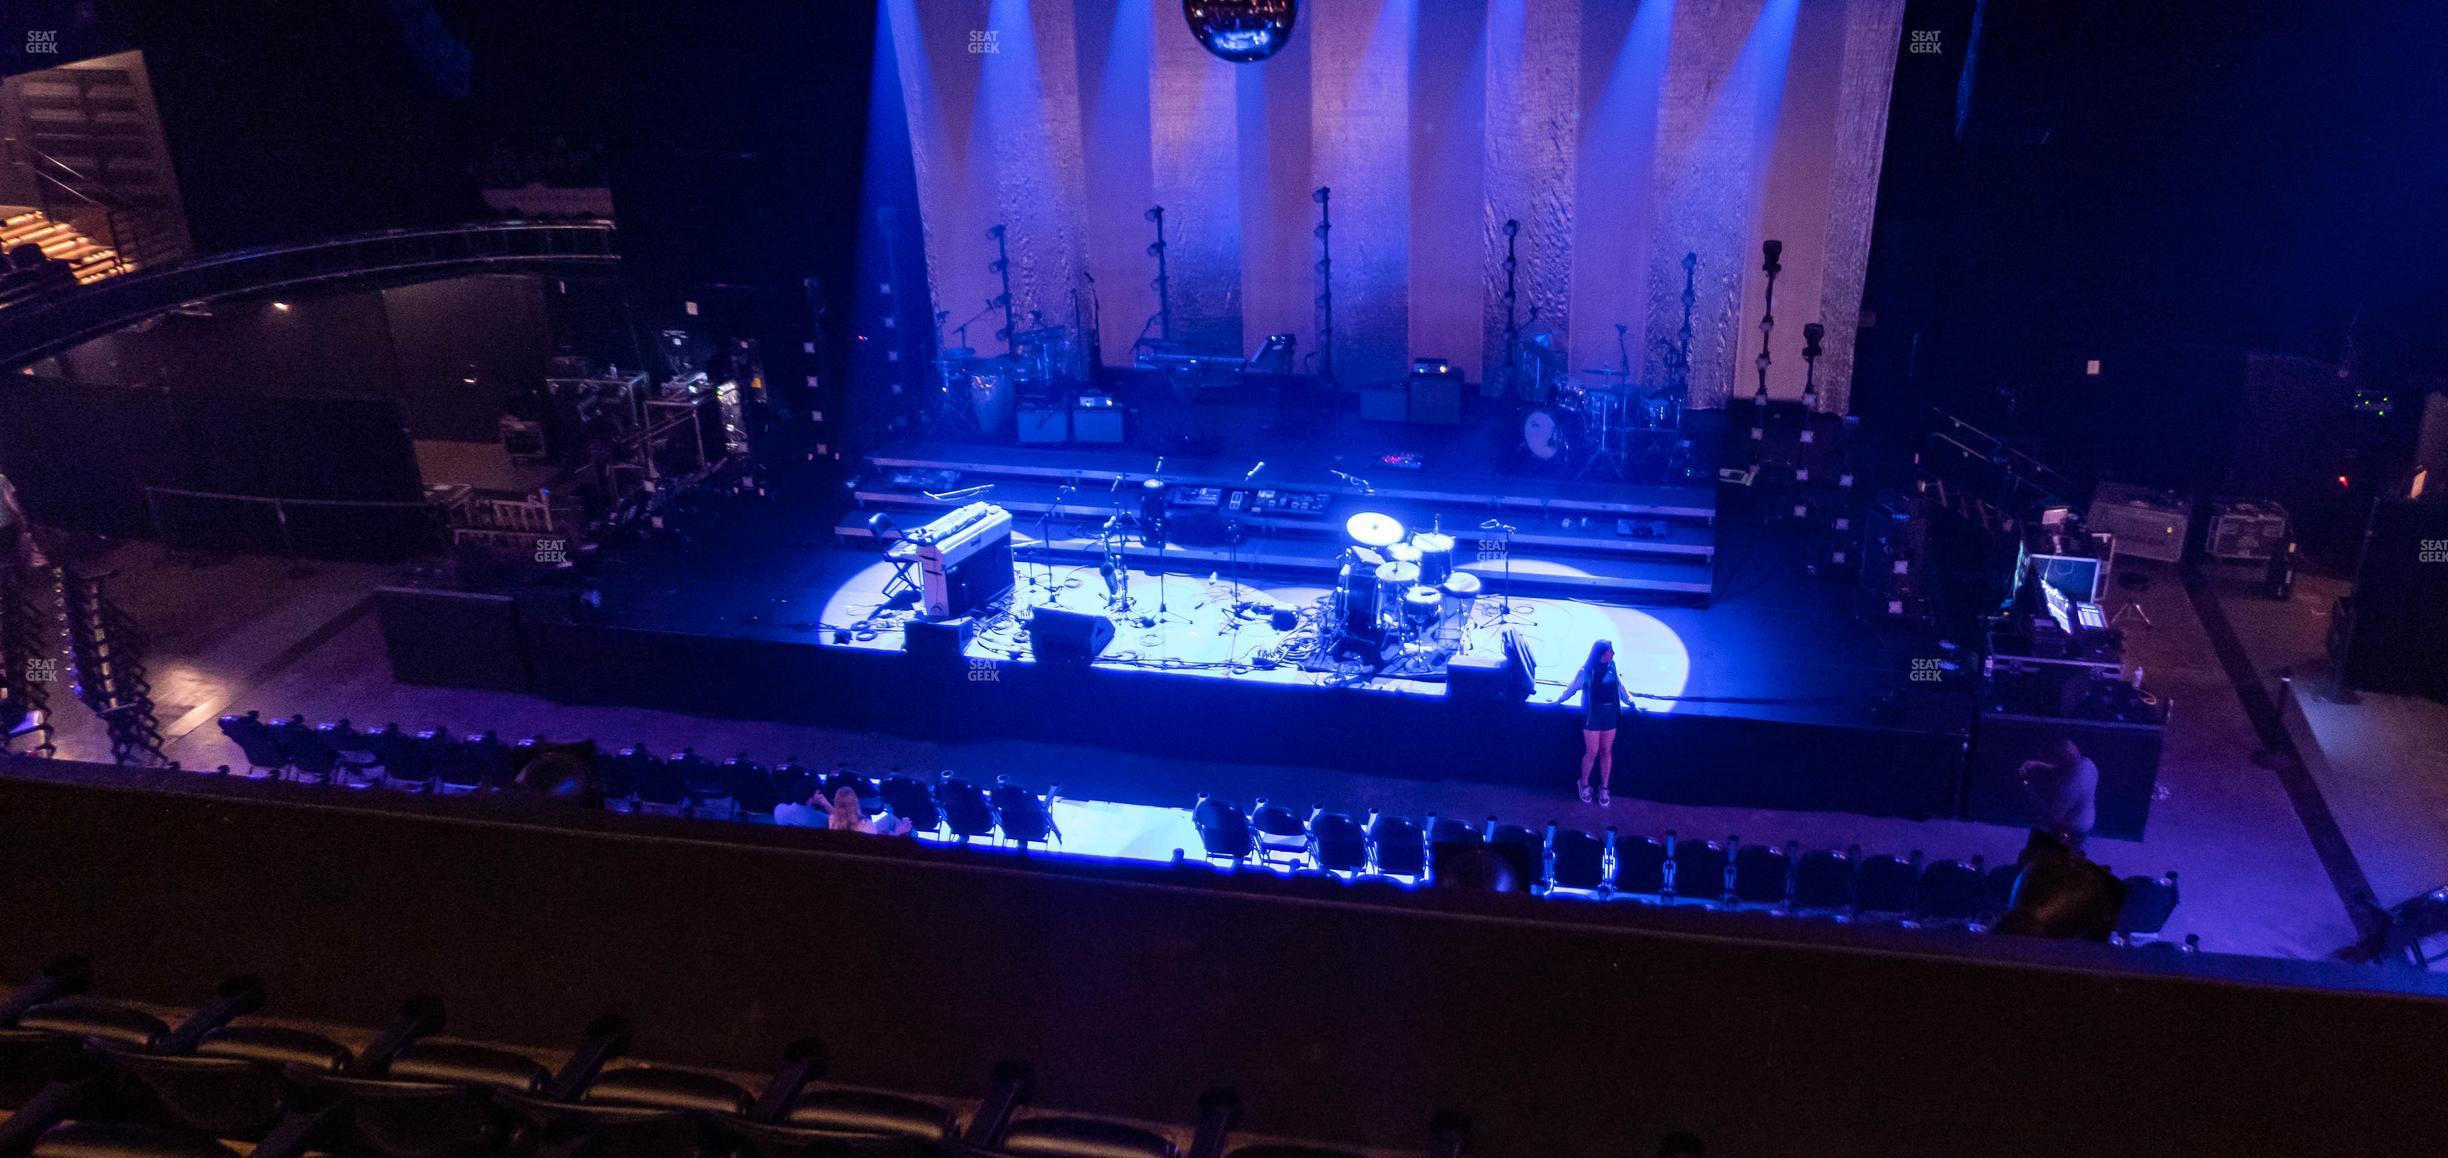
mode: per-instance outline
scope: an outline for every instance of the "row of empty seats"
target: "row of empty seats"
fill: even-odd
[[[1316,808],[1306,817],[1262,798],[1246,811],[1228,801],[1204,796],[1191,813],[1209,861],[1408,883],[1435,882],[1439,874],[1468,873],[1475,885],[1505,891],[1940,927],[1983,928],[2011,905],[2021,865],[1986,866],[1984,858],[1925,860],[1922,853],[1864,855],[1858,846],[1837,850],[1741,841],[1621,834],[1613,826],[1598,834],[1550,823],[1540,830],[1491,818],[1481,824],[1430,815],[1424,822],[1374,811],[1363,821],[1346,812]],[[2128,876],[2116,935],[2131,942],[2156,939],[2170,919],[2179,896],[2175,872],[2156,877]]]
[[[1242,1134],[1240,1100],[1229,1088],[1210,1089],[1175,1123],[1150,1123],[1036,1110],[1034,1070],[1019,1060],[995,1066],[985,1098],[967,1103],[829,1082],[826,1052],[813,1037],[791,1042],[762,1081],[743,1083],[723,1074],[635,1061],[629,1023],[608,1015],[584,1027],[567,1059],[554,1066],[521,1051],[442,1036],[447,1014],[438,999],[414,996],[354,1050],[329,1036],[259,1019],[266,988],[251,976],[227,979],[194,1009],[166,1019],[139,1007],[87,996],[92,969],[66,957],[0,998],[0,1154],[56,1158],[288,1158],[309,1154],[423,1158],[531,1155],[671,1158],[932,1155],[1000,1158],[1357,1158],[1351,1151]],[[1417,1153],[1458,1158],[1467,1152],[1466,1118],[1428,1113]]]
[[[242,751],[250,769],[299,782],[456,794],[524,788],[625,812],[771,822],[782,805],[831,800],[847,787],[871,818],[889,810],[919,833],[940,835],[957,842],[997,838],[1022,847],[1061,839],[1051,809],[1060,787],[1041,795],[1002,776],[985,786],[948,772],[926,779],[896,773],[875,779],[839,766],[822,773],[794,757],[768,768],[743,753],[718,762],[686,747],[665,757],[640,744],[599,755],[593,743],[555,744],[536,737],[506,743],[492,730],[455,737],[440,728],[409,732],[395,723],[360,732],[346,719],[311,726],[301,715],[268,721],[250,712],[221,717],[220,728]]]
[[[1556,896],[1945,928],[1986,929],[2011,907],[2022,865],[1950,859],[1755,842],[1584,831],[1551,823],[1539,830],[1490,818],[1483,823],[1312,808],[1307,815],[1260,798],[1248,809],[1213,796],[1200,798],[1190,813],[1206,859],[1377,884],[1438,884]],[[666,757],[638,744],[601,756],[592,743],[504,742],[492,731],[455,737],[436,728],[410,733],[395,724],[360,733],[345,720],[310,726],[301,716],[267,722],[253,712],[220,720],[253,767],[296,780],[447,793],[526,789],[621,811],[769,823],[783,804],[832,800],[847,789],[868,817],[890,812],[920,834],[962,843],[998,839],[1023,849],[1062,840],[1053,810],[1060,788],[1041,795],[1004,777],[987,786],[949,772],[930,779],[893,773],[876,779],[839,766],[821,774],[794,758],[768,768],[743,754],[718,762],[685,748]],[[2138,944],[2159,938],[2180,899],[2176,874],[2124,877],[2112,937]]]

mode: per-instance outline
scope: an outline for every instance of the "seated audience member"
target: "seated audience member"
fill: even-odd
[[[773,811],[773,823],[778,826],[805,827],[813,828],[825,827],[829,810],[822,799],[821,794],[815,794],[802,801],[787,801],[776,806]]]
[[[856,792],[847,785],[836,790],[830,803],[827,827],[836,831],[850,831],[873,833],[877,831],[875,824],[866,817],[860,805]]]
[[[912,836],[914,823],[898,816],[887,804],[872,821],[873,830],[877,835],[894,836]]]

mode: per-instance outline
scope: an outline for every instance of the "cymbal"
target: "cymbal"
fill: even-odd
[[[1346,523],[1347,533],[1354,542],[1371,547],[1388,547],[1406,538],[1405,528],[1400,522],[1385,514],[1373,512],[1365,512],[1352,516]]]

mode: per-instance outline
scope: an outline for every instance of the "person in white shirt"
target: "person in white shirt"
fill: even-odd
[[[2018,770],[2018,780],[2034,804],[2034,830],[2064,843],[2070,851],[2078,852],[2095,823],[2099,772],[2095,763],[2088,759],[2070,737],[2060,737],[2036,758],[2025,761]]]

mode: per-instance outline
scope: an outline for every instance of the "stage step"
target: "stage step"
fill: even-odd
[[[1507,514],[1501,521],[1516,528],[1510,540],[1514,547],[1542,547],[1570,553],[1589,552],[1635,556],[1674,556],[1690,561],[1706,561],[1716,553],[1712,529],[1658,518],[1590,514],[1541,518],[1531,513]],[[1026,522],[1053,510],[1060,519],[1102,520],[1116,511],[1111,498],[1101,489],[1083,495],[1076,492],[1057,501],[1058,485],[1045,483],[998,483],[987,493],[943,500],[917,491],[862,486],[852,493],[861,506],[926,515],[979,499],[1000,505]],[[1407,524],[1415,531],[1441,529],[1459,543],[1504,539],[1500,530],[1481,528],[1487,510],[1429,507],[1424,517]],[[1340,541],[1343,523],[1333,519],[1305,519],[1243,514],[1232,518],[1246,529],[1291,537],[1309,536]],[[1171,516],[1181,519],[1214,512],[1212,508],[1175,507]],[[1128,513],[1137,514],[1136,496],[1123,506]]]
[[[1631,558],[1572,558],[1515,547],[1509,578],[1517,593],[1581,597],[1614,601],[1706,603],[1713,592],[1708,568]],[[1315,538],[1293,539],[1257,534],[1230,548],[1169,542],[1161,552],[1134,542],[1124,551],[1130,567],[1141,570],[1155,563],[1174,573],[1230,570],[1295,575],[1323,586],[1333,582],[1338,561],[1322,552]],[[1095,563],[1102,555],[1098,539],[1075,525],[1057,525],[1043,551],[1039,549],[1035,526],[1024,522],[1015,528],[1015,549],[1024,567],[1051,557],[1066,563]],[[1483,560],[1458,549],[1457,568],[1482,576],[1489,594],[1501,593],[1507,570],[1501,557]],[[835,528],[844,540],[867,541],[873,537],[861,517],[853,514]]]
[[[1350,473],[1370,482],[1365,489],[1327,472],[1270,467],[1250,477],[1249,464],[1206,462],[1168,459],[1161,476],[1181,488],[1206,485],[1321,492],[1356,499],[1369,496],[1390,503],[1419,502],[1488,510],[1535,510],[1654,518],[1710,524],[1716,514],[1715,486],[1650,486],[1531,476],[1457,476],[1373,466]],[[953,471],[962,487],[1007,481],[1076,482],[1084,489],[1100,489],[1114,482],[1135,483],[1152,475],[1157,460],[1129,452],[1050,447],[1045,449],[962,446],[921,451],[909,450],[869,455],[870,474]]]
[[[1203,536],[1196,524],[1221,512],[1176,502],[1170,512],[1177,528],[1163,558],[1175,569],[1213,568],[1232,564],[1328,581],[1339,565],[1346,519],[1364,510],[1388,514],[1416,532],[1439,528],[1456,540],[1457,565],[1498,582],[1508,550],[1517,589],[1612,600],[1706,602],[1714,595],[1716,491],[1710,487],[1647,487],[1552,478],[1459,476],[1401,472],[1379,479],[1341,478],[1330,471],[1267,468],[1252,479],[1249,465],[1174,461],[1162,471],[1177,497],[1197,488],[1266,489],[1326,496],[1323,511],[1227,514],[1245,536],[1235,551],[1226,551],[1210,521]],[[870,538],[865,515],[881,510],[906,530],[954,507],[982,499],[1013,512],[1024,556],[1043,532],[1055,558],[1094,559],[1096,529],[1116,512],[1138,515],[1137,486],[1156,466],[1128,451],[957,446],[873,455],[851,492],[859,507],[835,529],[846,541]],[[1512,534],[1482,526],[1490,521],[1513,527]]]

